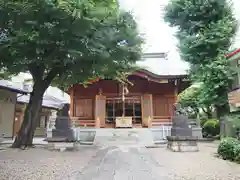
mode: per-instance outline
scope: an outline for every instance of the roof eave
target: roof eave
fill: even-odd
[[[19,93],[20,94],[27,95],[29,92],[22,90],[17,89],[9,87],[3,86],[0,85],[0,89],[2,89],[10,91],[18,94]]]
[[[226,57],[231,61],[233,61],[237,59],[240,59],[240,49],[238,49],[233,52],[225,54]]]
[[[153,78],[160,79],[158,80],[167,79],[183,79],[188,77],[188,76],[187,74],[177,75],[159,75],[145,69],[142,69],[137,71],[133,74],[136,75],[140,75],[140,73],[146,74],[147,75]]]

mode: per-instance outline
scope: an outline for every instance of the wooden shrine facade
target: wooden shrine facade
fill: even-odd
[[[134,84],[131,86],[125,87],[116,81],[112,80],[100,80],[90,85],[86,88],[79,84],[75,85],[68,90],[71,98],[70,111],[71,117],[75,120],[77,125],[82,126],[93,126],[99,128],[109,128],[120,127],[119,120],[124,121],[125,125],[124,127],[150,127],[162,124],[170,123],[174,112],[173,106],[177,99],[177,94],[189,86],[189,82],[184,80],[185,76],[160,76],[153,74],[148,71],[139,71],[127,78]]]

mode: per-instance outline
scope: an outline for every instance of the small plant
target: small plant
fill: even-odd
[[[240,148],[240,143],[237,139],[233,138],[226,138],[222,140],[218,147],[218,150],[217,151],[220,156],[225,160],[232,160],[232,161],[236,160],[236,154],[240,152],[240,149],[238,151],[238,145],[239,147]]]
[[[234,151],[234,156],[235,156],[234,160],[238,163],[240,163],[240,144],[239,144],[235,146]]]
[[[215,119],[210,119],[206,121],[203,125],[203,133],[205,137],[213,137],[219,135],[220,131],[219,121]]]

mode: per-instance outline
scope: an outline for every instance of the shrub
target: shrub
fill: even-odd
[[[228,160],[236,160],[236,156],[240,151],[238,151],[238,145],[240,148],[240,144],[238,140],[234,138],[226,138],[222,140],[219,145],[218,148],[217,153],[218,151],[218,153],[223,159]]]
[[[208,137],[210,136],[211,137],[218,135],[220,132],[220,130],[219,121],[215,119],[210,119],[206,121],[203,125],[203,134]]]
[[[207,120],[208,119],[203,118],[205,119],[201,119],[200,124],[202,128],[203,126]]]
[[[235,156],[234,160],[238,163],[240,163],[240,144],[239,144],[235,146],[234,151],[234,156]]]

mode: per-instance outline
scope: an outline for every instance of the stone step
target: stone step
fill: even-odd
[[[149,146],[154,144],[153,139],[152,132],[148,129],[110,129],[106,130],[97,130],[96,134],[95,143],[95,144],[102,145],[130,145]]]

